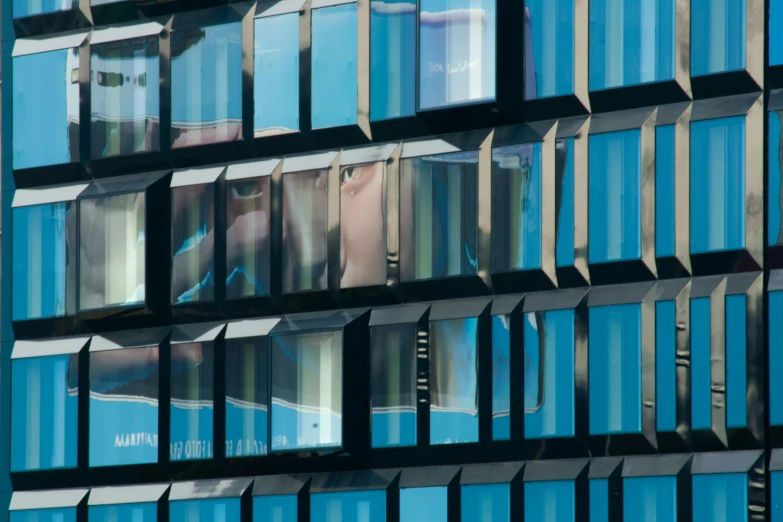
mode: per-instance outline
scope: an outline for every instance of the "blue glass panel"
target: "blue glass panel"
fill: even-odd
[[[623,479],[623,520],[630,520],[638,522],[644,522],[677,521],[677,500],[676,477],[672,476],[660,476],[658,477],[635,477]]]
[[[78,78],[79,64],[78,49],[64,49],[55,51],[16,57],[12,59],[13,69],[13,169],[19,169],[61,164],[79,160],[79,106],[80,102]]]
[[[746,7],[745,0],[691,0],[691,41],[700,43],[696,45],[691,45],[691,77],[744,69],[746,62]]]
[[[690,307],[691,333],[690,345],[691,357],[691,397],[692,429],[710,429],[712,424],[711,375],[711,307],[709,298],[691,299]]]
[[[573,480],[562,480],[562,481],[528,482],[524,484],[525,501],[524,510],[526,520],[553,522],[574,522],[576,517],[575,494],[575,485]]]
[[[258,137],[298,131],[300,127],[299,112],[299,13],[295,12],[281,15],[255,19],[254,62],[254,135]]]
[[[427,487],[425,488],[408,488],[400,489],[400,521],[413,522],[448,522],[448,491],[446,487]]]
[[[135,504],[105,505],[99,506],[90,506],[88,509],[88,516],[89,522],[157,522],[157,503],[137,503]]]
[[[656,415],[657,431],[663,432],[668,431],[675,431],[677,426],[676,409],[676,393],[677,389],[676,374],[676,337],[677,333],[676,308],[676,302],[671,301],[656,302]]]
[[[525,438],[570,437],[574,435],[574,353],[575,347],[574,310],[557,310],[547,312],[527,313],[524,318],[525,390]]]
[[[771,425],[783,425],[783,379],[778,378],[783,372],[783,320],[769,320],[769,373],[770,421]],[[783,317],[783,291],[769,292],[769,318],[778,318]]]
[[[676,232],[675,211],[676,207],[675,170],[676,166],[675,159],[675,125],[670,125],[656,127],[656,225],[655,232],[657,257],[667,257],[675,255],[676,247]]]
[[[727,427],[732,428],[746,427],[747,423],[746,409],[747,405],[747,366],[746,343],[746,294],[727,296],[725,305],[726,323],[726,405]]]
[[[357,124],[358,118],[358,16],[356,2],[317,9],[312,10],[312,66],[311,70],[312,86],[312,128],[317,129]]]
[[[771,511],[772,517],[771,522],[783,522],[783,472],[771,472],[771,493],[770,497],[771,501]]]
[[[783,236],[781,232],[783,228],[783,190],[782,175],[783,157],[780,153],[783,149],[783,142],[781,130],[781,112],[769,112],[768,141],[769,150],[768,163],[768,246],[783,244]],[[775,31],[783,36],[783,31]],[[783,7],[781,10],[783,16]],[[779,2],[783,5],[783,1]]]
[[[621,305],[594,307],[589,310],[589,381],[590,434],[635,433],[641,432],[642,385],[641,374],[641,304],[625,304]]]
[[[525,67],[533,70],[536,82],[525,90],[526,100],[571,94],[574,90],[574,0],[527,0],[525,16],[526,44],[532,45],[532,64],[530,53],[525,57],[529,60]]]
[[[589,479],[589,501],[590,513],[589,522],[609,522],[609,483],[608,479]]]
[[[171,356],[170,457],[172,461],[200,459],[211,459],[214,453],[213,442],[214,348],[212,343],[171,344]]]
[[[364,491],[311,494],[311,501],[310,522],[386,522],[386,490],[374,490],[372,491]]]
[[[200,301],[213,301],[215,297],[214,265],[215,243],[215,190],[213,184],[179,187],[171,190],[172,212],[172,283],[171,299],[173,304],[179,304]]]
[[[63,468],[75,468],[77,463],[78,375],[78,356],[60,355],[12,360],[11,419],[11,471],[17,471]]]
[[[741,249],[745,245],[745,116],[691,122],[691,152],[690,247],[691,253],[699,253]]]
[[[78,0],[13,0],[13,19],[46,14],[62,11],[74,9],[78,7]]]
[[[506,440],[510,438],[510,381],[511,377],[510,356],[511,347],[510,330],[510,315],[492,316],[492,354],[493,358],[492,369],[493,404],[492,409],[492,432],[493,440]]]
[[[420,0],[419,106],[421,110],[495,99],[496,60],[496,15],[495,0]]]
[[[268,351],[266,338],[231,340],[226,342],[226,438],[225,457],[235,457],[265,455],[267,450],[268,404]]]
[[[175,501],[170,502],[169,507],[169,522],[190,522],[194,521],[207,522],[240,522],[240,498],[219,498],[217,499],[189,500]]]
[[[371,97],[370,116],[372,121],[382,120],[413,115],[415,111],[416,43],[416,2],[408,0],[371,1],[370,56],[370,93]]]
[[[226,183],[226,247],[227,259],[226,298],[231,299],[255,296],[267,295],[270,290],[270,238],[271,176],[265,176],[260,178]]]
[[[589,263],[595,263],[635,259],[641,258],[641,130],[624,131],[593,135],[589,136],[589,202],[588,207]]]
[[[253,522],[298,522],[298,507],[296,495],[277,495],[275,496],[258,496],[253,498]]]
[[[773,66],[783,64],[783,32],[777,30],[769,31],[769,65]],[[783,26],[783,2],[780,0],[770,0],[769,5],[769,27],[776,28]]]
[[[9,522],[76,522],[76,508],[57,508],[53,509],[38,509],[18,511],[9,511]]]
[[[556,266],[573,266],[575,258],[575,209],[574,158],[574,138],[557,140],[556,145],[556,222],[557,226],[556,249]]]
[[[692,476],[693,516],[693,521],[716,522],[748,522],[747,475],[740,473],[732,473],[730,474],[696,475]]]
[[[488,484],[486,485],[466,485],[461,487],[461,520],[465,521],[486,522],[510,522],[510,488],[508,484]]]

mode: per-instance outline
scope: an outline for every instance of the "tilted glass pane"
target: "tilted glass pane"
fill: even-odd
[[[656,127],[656,192],[655,196],[656,210],[655,236],[656,242],[656,257],[662,257],[674,256],[676,252],[676,196],[675,125],[670,125]]]
[[[696,45],[691,45],[691,76],[699,76],[743,69],[746,65],[746,0],[691,0],[691,41],[700,43]]]
[[[467,485],[461,486],[461,517],[463,521],[486,522],[511,522],[510,515],[510,484],[481,484],[479,485]]]
[[[657,430],[662,432],[667,431],[675,431],[677,427],[676,403],[677,387],[676,373],[677,367],[677,352],[676,339],[677,333],[676,302],[672,300],[656,302],[656,416]]]
[[[525,97],[529,100],[572,94],[574,90],[574,57],[575,49],[574,42],[575,24],[574,0],[530,0],[526,2],[525,23],[526,34],[525,44],[532,46],[532,54],[526,51],[526,69],[534,71],[534,82],[526,83]]]
[[[297,522],[298,506],[297,495],[275,495],[273,496],[257,496],[253,498],[253,522]]]
[[[691,371],[691,395],[692,429],[710,429],[712,425],[712,402],[711,391],[712,387],[711,366],[711,307],[709,298],[697,298],[691,300],[690,309],[691,334],[690,339]]]
[[[227,264],[226,295],[228,299],[267,295],[270,291],[270,177],[266,176],[254,180],[230,182],[226,183],[226,220]]]
[[[658,477],[631,477],[623,479],[623,510],[624,520],[632,520],[640,522],[657,522],[664,520],[677,522],[677,499],[676,476],[660,476]]]
[[[210,184],[180,187],[172,189],[172,244],[173,248],[172,271],[172,303],[179,304],[196,301],[210,301],[214,299],[215,208],[214,186]]]
[[[510,387],[511,375],[510,356],[511,352],[510,323],[511,319],[510,315],[492,316],[492,436],[493,440],[508,440],[510,436],[510,404],[511,396]]]
[[[212,343],[187,343],[171,345],[171,356],[170,457],[171,461],[201,459],[211,459],[216,451],[213,446],[214,392],[214,348]],[[231,379],[237,379],[234,374]]]
[[[374,121],[410,116],[415,113],[416,65],[416,27],[417,21],[416,2],[408,0],[376,0],[371,2],[370,55],[370,91],[371,97],[370,118]]]
[[[574,167],[574,138],[556,140],[555,149],[555,201],[557,234],[556,239],[556,263],[558,267],[574,265],[575,257],[575,190]]]
[[[299,114],[299,12],[259,18],[254,21],[255,26],[254,57],[254,137],[261,137],[300,131]]]
[[[268,443],[268,349],[266,336],[261,338],[230,340],[226,341],[226,441],[225,454],[226,458],[266,455]]]
[[[769,330],[769,373],[770,421],[771,425],[783,425],[783,379],[776,377],[783,374],[783,321],[777,320],[769,320],[768,324]],[[778,318],[783,317],[783,292],[777,291],[768,293],[769,318]]]
[[[781,119],[783,115],[782,111],[770,111],[768,118],[768,145],[769,149],[768,162],[768,186],[767,190],[768,216],[768,234],[767,245],[772,246],[783,244],[783,153],[783,134],[781,130]],[[781,9],[781,16],[783,16],[783,9]]]
[[[103,505],[101,506],[89,506],[88,511],[88,516],[89,522],[157,522],[157,503],[137,503],[135,504]]]
[[[9,522],[76,522],[76,507],[70,507],[68,508],[40,509],[13,511],[9,511]]]
[[[174,501],[169,503],[169,518],[170,522],[240,522],[241,512],[240,498],[218,498],[216,499],[186,500]]]
[[[575,483],[571,480],[557,480],[559,481],[529,482],[524,483],[525,501],[525,520],[537,520],[550,522],[575,522],[576,502]]]
[[[747,426],[747,373],[748,369],[747,360],[747,338],[746,333],[747,311],[747,300],[745,294],[726,296],[725,309],[726,382],[726,419],[728,428],[742,428]]]
[[[728,474],[696,475],[692,476],[693,514],[693,520],[708,522],[746,522],[748,518],[748,492],[747,475],[743,473],[730,473]]]
[[[311,495],[310,522],[386,522],[386,490],[373,490],[371,491],[352,491],[336,493],[320,493]]]
[[[400,489],[400,521],[413,522],[448,522],[448,489],[445,487],[423,487],[421,488],[406,488]]]

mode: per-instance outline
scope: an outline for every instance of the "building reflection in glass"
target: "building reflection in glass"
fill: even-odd
[[[226,342],[226,443],[225,454],[226,458],[264,455],[267,453],[268,411],[268,357],[267,338],[262,338],[230,340]]]
[[[178,304],[196,301],[209,301],[214,299],[214,234],[215,216],[214,203],[214,184],[205,184],[179,187],[172,189],[172,235],[173,255],[172,278],[172,303]]]
[[[171,461],[202,459],[211,459],[215,451],[213,444],[214,349],[212,343],[185,343],[172,344],[170,426],[170,457]]]
[[[510,382],[511,376],[510,355],[511,349],[510,326],[510,315],[504,315],[492,316],[492,440],[506,440],[510,438],[510,407],[511,387]]]
[[[270,236],[270,175],[255,179],[226,182],[227,248],[226,295],[228,299],[268,295],[270,290]]]
[[[370,117],[372,121],[384,120],[414,115],[416,108],[415,90],[416,86],[416,30],[417,19],[416,2],[408,0],[371,1],[370,58],[370,90],[371,96]]]

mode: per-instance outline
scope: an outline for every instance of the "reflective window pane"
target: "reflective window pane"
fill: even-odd
[[[120,195],[80,200],[80,267],[79,310],[85,310],[143,303],[145,299],[145,193],[131,193]]]
[[[589,522],[610,522],[609,507],[609,483],[608,479],[589,479]]]
[[[492,436],[493,440],[508,440],[510,436],[510,383],[511,377],[510,354],[511,350],[510,325],[510,315],[492,316]]]
[[[525,520],[537,520],[551,522],[574,522],[576,514],[576,502],[575,483],[571,480],[559,480],[561,481],[528,482],[524,483],[525,497]]]
[[[258,496],[253,498],[253,522],[298,522],[298,503],[296,495],[276,495],[274,496]]]
[[[277,451],[309,448],[338,447],[342,445],[343,366],[342,331],[275,336],[271,339],[272,361],[272,449]]]
[[[22,471],[64,468],[75,468],[77,464],[78,374],[78,355],[58,355],[54,356],[18,359],[12,361],[11,410],[11,471]]]
[[[283,292],[288,293],[322,290],[327,289],[327,217],[328,199],[327,195],[328,183],[327,170],[284,174],[283,182]]]
[[[371,422],[372,448],[416,445],[417,426],[416,347],[416,332],[417,328],[415,324],[402,324],[404,325],[376,326],[371,328]]]
[[[406,488],[400,489],[400,521],[413,522],[448,522],[448,491],[446,487],[424,487],[420,488]]]
[[[746,7],[745,0],[691,0],[691,41],[700,43],[696,45],[691,45],[691,77],[744,69],[746,64]]]
[[[88,511],[88,516],[89,522],[157,522],[157,503],[135,503],[133,504],[105,505],[99,506],[89,506]]]
[[[779,522],[783,521],[783,472],[771,472],[771,506],[772,522]]]
[[[386,522],[386,490],[371,490],[369,491],[352,491],[336,493],[320,493],[311,495],[310,522]]]
[[[641,130],[624,131],[593,135],[589,136],[589,199],[588,254],[590,263],[599,263],[641,258]]]
[[[271,178],[266,176],[252,180],[231,182],[226,183],[226,223],[227,261],[226,298],[231,299],[267,295],[270,291],[270,188]]]
[[[783,424],[783,379],[777,378],[783,371],[783,321],[771,320],[768,322],[769,334],[769,372],[768,377],[769,391],[770,424],[774,426]],[[768,294],[769,318],[775,318],[783,317],[783,292],[775,291]]]
[[[226,443],[225,454],[226,458],[263,455],[267,454],[268,408],[268,357],[267,338],[261,338],[230,340],[226,341]]]
[[[214,299],[215,206],[214,184],[180,187],[172,189],[172,244],[173,248],[172,271],[172,303],[179,304],[196,301],[210,301]]]
[[[13,71],[13,169],[19,169],[61,164],[79,161],[79,64],[78,49],[74,48],[16,57],[12,59]]]
[[[212,459],[214,452],[213,442],[214,390],[214,349],[212,343],[171,344],[171,358],[170,455],[171,461],[202,459]],[[235,373],[231,378],[236,379]]]
[[[76,507],[70,507],[68,508],[40,509],[13,511],[9,511],[9,522],[76,522]]]
[[[768,209],[768,235],[767,244],[773,246],[783,244],[783,164],[783,134],[781,130],[781,119],[783,113],[779,111],[769,112],[768,139],[769,154],[768,159],[768,193],[767,197]],[[781,16],[783,16],[783,1],[781,7]],[[779,33],[783,36],[783,32]]]
[[[526,4],[525,17],[526,45],[531,46],[532,54],[526,50],[527,68],[532,69],[535,77],[533,83],[526,83],[526,99],[538,99],[574,93],[574,31],[574,0],[529,0]]]
[[[624,520],[631,520],[640,522],[677,521],[677,499],[676,476],[659,476],[657,477],[631,477],[623,479],[623,510]]]
[[[78,0],[13,0],[12,6],[14,19],[46,14],[75,9],[78,7]]]
[[[776,31],[769,31],[769,65],[771,66],[783,64],[783,33]],[[770,0],[769,5],[769,27],[780,27],[783,23],[783,3],[779,0]]]
[[[371,96],[370,117],[373,121],[409,116],[415,114],[416,38],[416,1],[398,0],[385,1],[377,0],[371,2],[370,55],[370,92]]]
[[[401,279],[405,281],[422,280],[452,276],[477,274],[478,210],[478,152],[463,152],[407,159],[401,162]]]
[[[566,266],[573,266],[575,261],[575,191],[574,168],[574,138],[556,140],[555,148],[555,184],[556,190],[555,201],[557,234],[556,239],[556,263],[557,267]]]
[[[668,431],[676,431],[677,425],[676,405],[677,385],[676,375],[677,367],[677,350],[676,341],[677,331],[676,302],[672,300],[656,302],[656,415],[657,431],[663,432]]]
[[[158,462],[158,404],[159,382],[159,347],[123,349],[90,353],[89,460],[91,467],[153,463]]]
[[[745,116],[699,121],[691,123],[691,151],[690,250],[691,254],[740,249],[745,247]]]
[[[103,43],[91,46],[91,106],[92,158],[101,158],[136,153],[157,151],[160,147],[159,54],[159,36],[124,41]]]
[[[419,105],[422,110],[473,102],[492,100],[496,97],[496,13],[495,0],[421,0],[419,20],[420,45],[419,58]]]
[[[641,432],[642,384],[641,367],[642,363],[641,350],[642,339],[641,304],[619,305],[595,307],[589,310],[589,381],[590,434],[635,433]]]
[[[190,522],[194,521],[207,522],[240,522],[241,508],[239,498],[218,498],[212,499],[174,501],[169,503],[169,522]]]
[[[382,285],[386,283],[386,204],[384,196],[385,192],[385,163],[379,162],[371,164],[345,167],[341,169],[340,183],[341,283],[341,288],[375,285]]]
[[[670,125],[656,127],[656,192],[655,196],[656,210],[656,226],[655,230],[656,252],[656,257],[665,257],[674,256],[676,251],[676,226],[675,215],[676,211],[675,172],[676,165],[675,156],[675,125]]]
[[[461,519],[465,521],[488,522],[511,522],[510,515],[510,486],[506,484],[483,484],[479,485],[467,485],[461,486]]]
[[[241,138],[242,120],[242,31],[241,22],[228,24],[171,31],[171,88],[172,148],[177,148],[236,140]]]
[[[254,54],[254,137],[261,137],[299,131],[299,12],[255,19]]]
[[[719,522],[728,521],[739,522],[748,520],[748,496],[747,475],[740,473],[730,473],[731,474],[696,475],[692,476],[693,514],[693,520],[708,522]]]
[[[712,425],[711,370],[711,307],[709,298],[697,298],[690,301],[690,317],[691,327],[690,344],[691,366],[691,426],[693,430],[699,430],[710,429]]]
[[[340,5],[312,10],[312,31],[311,38],[312,66],[311,70],[312,86],[312,129],[318,129],[357,124],[358,117],[358,3],[348,3]]]
[[[725,302],[725,311],[726,321],[725,328],[726,364],[726,419],[728,428],[742,428],[747,426],[747,375],[746,326],[746,294],[727,296]]]
[[[72,202],[13,208],[13,320],[20,320],[71,315],[75,313],[75,289],[76,267],[75,259],[76,213]]]
[[[479,423],[478,418],[478,318],[468,318],[466,319],[435,321],[430,324],[430,444],[471,443],[478,442]]]

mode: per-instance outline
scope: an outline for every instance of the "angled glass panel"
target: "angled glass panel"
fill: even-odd
[[[777,471],[771,473],[771,508],[772,522],[779,522],[783,521],[783,472]]]
[[[747,426],[747,386],[746,313],[746,294],[726,296],[725,308],[726,320],[725,324],[726,360],[726,414],[728,428],[741,428]]]
[[[510,315],[492,316],[492,436],[493,440],[508,440],[510,436],[510,401],[511,397],[510,386],[511,377],[510,354],[511,350],[510,327]]]
[[[158,35],[136,39],[102,43],[91,46],[91,145],[93,158],[102,158],[130,154],[156,151],[160,149],[159,50]]]
[[[419,109],[430,109],[483,101],[494,100],[496,95],[496,0],[420,0],[419,31],[420,36],[419,59]]]
[[[690,250],[692,254],[742,249],[745,245],[745,116],[734,117],[692,122],[690,128],[691,150]]]
[[[676,302],[672,300],[656,302],[656,414],[657,432],[676,431],[677,426],[676,403],[677,384],[676,379],[677,354],[676,337],[677,333]]]
[[[145,299],[145,193],[130,193],[126,194],[80,200],[79,230],[80,234],[79,309],[86,310],[143,303]]]
[[[58,12],[74,9],[78,7],[78,0],[13,0],[12,8],[13,10],[13,18],[15,19]]]
[[[590,506],[589,522],[609,522],[609,483],[608,479],[589,479],[589,508]]]
[[[465,521],[490,522],[511,522],[510,513],[510,484],[481,484],[477,485],[461,485],[461,519]]]
[[[312,128],[316,129],[355,125],[358,121],[358,3],[350,3],[341,5],[312,9],[312,28],[311,39],[312,65],[311,69],[312,111]]]
[[[663,520],[677,522],[677,492],[675,476],[657,476],[655,477],[629,477],[623,479],[623,520],[632,520],[642,522],[657,522]]]
[[[697,298],[691,300],[690,307],[691,332],[690,341],[691,365],[691,409],[692,415],[691,424],[692,430],[705,429],[710,429],[712,424],[711,373],[711,307],[709,298]]]
[[[772,246],[783,244],[783,191],[782,187],[783,175],[783,134],[781,130],[781,118],[783,112],[768,112],[768,145],[769,149],[768,162],[768,234],[767,245]],[[783,16],[783,2],[781,2],[781,16]],[[783,51],[783,43],[780,51]]]
[[[169,522],[190,522],[194,521],[217,522],[240,522],[241,511],[240,498],[218,498],[214,499],[182,500],[169,502]]]
[[[19,169],[64,164],[79,160],[79,104],[79,57],[77,48],[69,48],[12,58],[13,78],[13,169]],[[34,9],[34,4],[55,4],[51,1],[15,0],[13,4],[22,3]]]
[[[171,344],[171,354],[170,457],[171,461],[206,459],[211,459],[215,451],[213,446],[214,388],[214,343]],[[232,379],[237,379],[236,374],[232,374]]]
[[[575,261],[575,191],[574,168],[574,138],[556,140],[555,149],[556,168],[555,172],[556,202],[556,221],[557,225],[556,240],[556,266],[573,266]]]
[[[89,522],[157,522],[157,503],[151,502],[149,503],[140,503],[111,505],[89,506],[88,511],[88,518]]]
[[[334,493],[320,493],[311,495],[310,522],[386,522],[386,490],[372,490],[370,491],[353,491]]]
[[[637,433],[641,432],[642,385],[641,366],[641,352],[642,336],[640,303],[619,305],[594,307],[589,309],[589,380],[590,434]]]
[[[420,488],[404,488],[400,489],[400,521],[419,522],[448,522],[448,491],[446,487],[424,487]]]
[[[589,176],[588,233],[589,237],[588,252],[590,263],[597,263],[637,259],[641,258],[641,133],[638,129],[593,135],[589,136]]]
[[[212,184],[179,187],[172,189],[172,244],[173,248],[172,271],[172,303],[179,304],[197,301],[213,301],[215,296],[214,290],[215,214],[215,188]]]
[[[525,520],[537,520],[550,522],[574,522],[576,517],[576,499],[575,484],[573,480],[558,480],[558,481],[524,482],[525,498]]]
[[[253,498],[253,522],[298,522],[298,503],[296,495],[275,495],[273,496],[258,496]]]
[[[267,337],[226,340],[226,441],[225,454],[226,458],[266,455],[268,443],[268,356]]]
[[[534,71],[535,78],[533,84],[526,84],[526,100],[573,94],[574,90],[574,34],[575,30],[574,21],[575,17],[574,0],[529,0],[526,4],[525,19],[526,45],[532,45],[532,54],[526,51],[527,67]]]
[[[693,520],[708,522],[734,521],[738,522],[747,521],[748,517],[747,475],[743,473],[696,475],[692,476],[693,514]]]
[[[769,65],[772,66],[783,64],[783,33],[776,31],[769,31]],[[769,21],[770,27],[780,27],[783,22],[783,3],[779,0],[770,0],[769,5]]]
[[[691,0],[691,41],[700,43],[696,45],[691,45],[691,76],[700,76],[744,69],[746,64],[746,0]]]
[[[783,379],[776,378],[783,370],[783,321],[775,320],[769,320],[768,324],[769,330],[769,373],[770,421],[771,425],[783,425]],[[783,317],[783,292],[775,291],[768,294],[769,318],[775,318]]]
[[[226,298],[231,299],[268,295],[270,291],[270,190],[271,180],[270,175],[256,179],[226,182],[226,225],[227,261]]]
[[[39,509],[9,511],[9,522],[76,522],[76,507],[69,507],[67,508]]]
[[[417,327],[414,323],[401,325],[375,326],[371,329],[371,414],[372,419],[371,432],[373,448],[402,446],[415,446],[417,442],[417,426],[416,335]]]
[[[670,125],[656,127],[656,163],[655,168],[656,190],[655,197],[656,211],[655,236],[657,257],[667,257],[674,256],[676,251],[676,226],[675,217],[676,213],[675,184],[676,173],[675,150],[675,125]]]
[[[371,10],[370,47],[370,120],[377,121],[414,115],[416,108],[416,39],[417,23],[416,2],[409,0],[375,0],[370,3]]]
[[[520,270],[539,269],[542,265],[542,209],[543,203],[541,161],[541,142],[494,148],[492,152],[493,214],[493,230],[494,234],[492,264],[492,272],[503,272]]]
[[[78,405],[78,355],[68,355],[14,359],[11,364],[11,471],[21,471],[72,468],[77,467]]]
[[[254,136],[259,137],[296,132],[300,130],[299,110],[299,13],[295,12],[255,19],[254,48]]]

